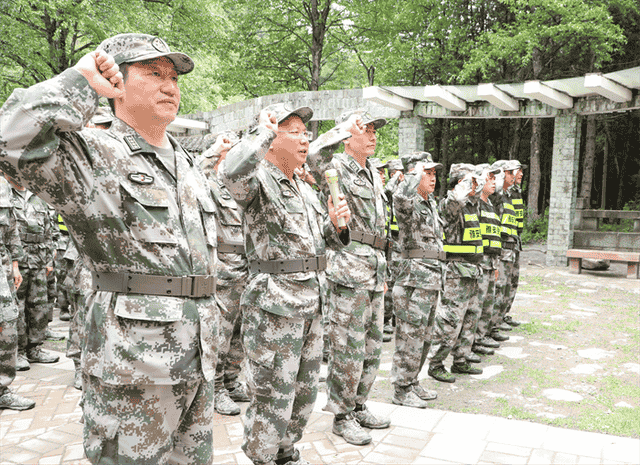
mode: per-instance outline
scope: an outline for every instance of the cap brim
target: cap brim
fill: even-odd
[[[103,124],[112,123],[114,119],[113,117],[109,117],[103,116],[101,117],[95,117],[90,120],[92,124]]]
[[[387,120],[383,118],[379,118],[377,119],[364,120],[362,125],[367,125],[371,123],[373,123],[373,125],[376,130],[386,125],[387,124]]]
[[[443,169],[443,165],[439,163],[428,163],[423,165],[424,169],[430,169],[434,168],[437,170],[441,170]]]
[[[149,53],[143,56],[137,57],[135,59],[125,60],[117,64],[126,63],[135,63],[162,57],[165,57],[169,59],[173,62],[178,74],[186,74],[190,72],[194,69],[195,65],[192,59],[186,54],[178,52],[173,52],[165,53],[159,52],[157,53]]]
[[[300,107],[282,116],[278,119],[278,123],[280,123],[292,115],[295,115],[301,118],[301,119],[305,124],[310,121],[313,115],[313,110],[308,107]]]

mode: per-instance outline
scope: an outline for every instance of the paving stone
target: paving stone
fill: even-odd
[[[464,447],[461,447],[461,440],[459,436],[448,434],[435,434],[426,447],[420,452],[420,456],[430,457],[463,463],[477,463],[486,447],[487,442],[474,439],[464,439]]]
[[[438,433],[455,435],[466,438],[481,440],[486,438],[497,418],[484,415],[474,415],[470,417],[464,414],[453,412],[447,412],[437,425],[433,428],[433,432]]]
[[[490,463],[501,464],[526,465],[527,463],[528,457],[521,456],[508,454],[500,452],[492,451],[485,450],[480,459],[481,461],[485,461]]]
[[[508,444],[494,443],[488,443],[486,450],[489,451],[500,452],[506,454],[528,457],[533,453],[531,448],[516,446]]]
[[[577,455],[561,453],[557,453],[554,457],[552,464],[557,465],[555,464],[562,465],[572,465],[577,464],[578,459]]]
[[[602,462],[599,458],[582,456],[579,456],[578,459],[577,464],[580,465],[600,465]]]
[[[400,447],[411,449],[417,449],[422,450],[427,445],[428,439],[420,439],[413,437],[408,437],[392,434],[388,434],[382,441],[383,443],[395,446]]]

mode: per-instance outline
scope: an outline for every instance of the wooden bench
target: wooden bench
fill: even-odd
[[[640,212],[636,211],[580,209],[582,199],[577,200],[576,220],[573,233],[573,248],[567,251],[567,256],[571,270],[581,274],[583,259],[602,260],[608,260],[614,262],[623,262],[627,264],[627,278],[640,279],[639,269],[640,265]],[[611,231],[598,231],[599,223],[604,219],[632,220],[634,225],[633,232],[626,233]]]
[[[567,253],[570,269],[580,274],[582,270],[582,259],[603,260],[608,260],[614,262],[627,262],[627,278],[631,278],[640,279],[640,253],[626,252],[606,251],[587,249],[569,249]]]

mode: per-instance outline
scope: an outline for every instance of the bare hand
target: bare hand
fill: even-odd
[[[87,80],[92,88],[101,96],[108,98],[121,98],[125,93],[123,76],[113,58],[105,52],[96,50],[82,57],[73,68],[82,74]]]
[[[338,126],[343,128],[349,132],[353,135],[365,134],[366,128],[363,123],[362,117],[357,114],[353,114],[345,121]]]
[[[19,288],[23,281],[23,278],[19,270],[19,268],[17,262],[14,262],[13,271],[14,282],[15,290]]]
[[[328,201],[328,206],[329,216],[332,222],[338,231],[346,230],[346,227],[339,227],[337,219],[340,218],[344,218],[347,225],[350,221],[351,214],[346,198],[344,194],[339,194],[339,201],[336,208],[334,205],[333,200],[331,196],[329,196]]]
[[[259,125],[276,132],[278,131],[278,125],[276,116],[273,112],[266,110],[261,110],[259,117]]]
[[[219,155],[221,155],[229,151],[233,145],[231,139],[226,135],[223,134],[218,136],[212,148],[213,152]]]

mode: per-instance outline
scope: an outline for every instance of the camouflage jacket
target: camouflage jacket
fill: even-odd
[[[18,262],[21,268],[38,269],[46,267],[53,267],[53,260],[56,242],[48,205],[41,199],[28,190],[20,191],[12,188],[12,204],[21,240],[24,250],[24,258]]]
[[[497,192],[488,197],[494,206],[497,214],[502,220],[505,213],[504,203],[511,203],[511,199],[507,191],[501,190],[503,191]],[[505,241],[508,237],[503,234],[503,248],[501,253],[500,260],[507,262],[514,262],[516,257],[516,252],[510,249],[506,249],[504,246]]]
[[[86,263],[94,271],[139,273],[166,276],[211,275],[215,273],[216,251],[215,209],[206,180],[189,155],[170,137],[176,156],[177,180],[157,157],[153,148],[126,123],[116,119],[108,131],[84,128],[97,109],[98,96],[82,75],[72,68],[55,77],[26,89],[16,89],[0,111],[0,169],[43,199],[61,214]],[[97,291],[88,297],[83,346],[83,370],[112,384],[174,384],[204,377],[211,381],[215,372],[218,307],[214,297],[192,298]]]
[[[339,236],[328,215],[325,206],[321,204],[313,188],[294,174],[291,182],[280,169],[264,158],[275,136],[273,131],[259,127],[256,132],[248,134],[240,143],[230,150],[223,162],[222,180],[244,212],[244,234],[247,257],[250,263],[254,260],[268,260],[308,258],[325,254],[325,240],[336,247],[340,244],[350,242],[348,233]],[[304,318],[312,318],[320,312],[322,300],[326,294],[325,290],[326,282],[323,270],[281,274],[259,273],[251,275],[241,301],[241,305],[252,305],[274,314]],[[326,138],[313,142],[316,147],[321,146]],[[338,143],[342,138],[329,142]]]
[[[485,216],[484,211],[488,217],[488,215],[495,215],[495,219],[499,222],[499,217],[497,213],[495,208],[490,199],[485,202],[480,198],[478,202],[478,207],[480,215],[479,218],[482,225]],[[501,252],[497,255],[487,253],[487,247],[485,247],[485,252],[480,263],[480,267],[485,270],[494,270],[498,268],[498,263],[500,256]],[[486,239],[484,236],[482,240]]]
[[[444,230],[446,243],[451,244],[462,244],[465,225],[464,214],[477,216],[478,210],[477,200],[470,198],[461,203],[455,199],[452,190],[449,190],[444,198],[442,198],[438,206],[439,213],[444,222]],[[480,275],[480,270],[477,264],[466,261],[448,261],[447,266],[446,277],[457,277],[478,278]]]
[[[376,170],[372,168],[368,160],[365,169],[352,157],[344,153],[333,154],[339,144],[326,146],[316,151],[310,150],[308,160],[312,173],[327,198],[330,194],[324,173],[329,169],[336,169],[338,173],[340,190],[346,197],[351,213],[350,229],[376,235],[385,239],[386,215],[386,208],[382,182]],[[347,287],[367,289],[373,291],[383,291],[386,278],[386,261],[385,252],[354,240],[349,246],[336,250],[329,250],[328,259],[327,277],[332,281]],[[351,136],[347,131],[341,140]]]
[[[401,250],[419,249],[443,252],[443,228],[442,221],[437,211],[437,206],[434,198],[431,194],[428,201],[417,193],[417,187],[420,181],[420,176],[408,175],[393,194],[393,204],[399,228],[399,242]],[[441,290],[443,285],[444,263],[437,259],[417,258],[402,259],[399,268],[400,272],[396,279],[396,284],[424,289]]]
[[[12,261],[24,261],[24,250],[20,238],[15,215],[13,211],[12,198],[12,189],[9,183],[5,180],[3,176],[0,176],[0,258],[3,271],[4,270],[8,280],[12,279],[13,271]]]
[[[215,203],[217,212],[216,216],[218,243],[227,244],[238,244],[244,246],[244,240],[242,228],[242,211],[222,181],[221,177],[214,167],[218,159],[209,157],[206,151],[198,162],[209,183],[212,197]],[[217,275],[220,282],[236,282],[246,280],[248,276],[248,265],[246,254],[229,253],[218,251],[218,266]]]

